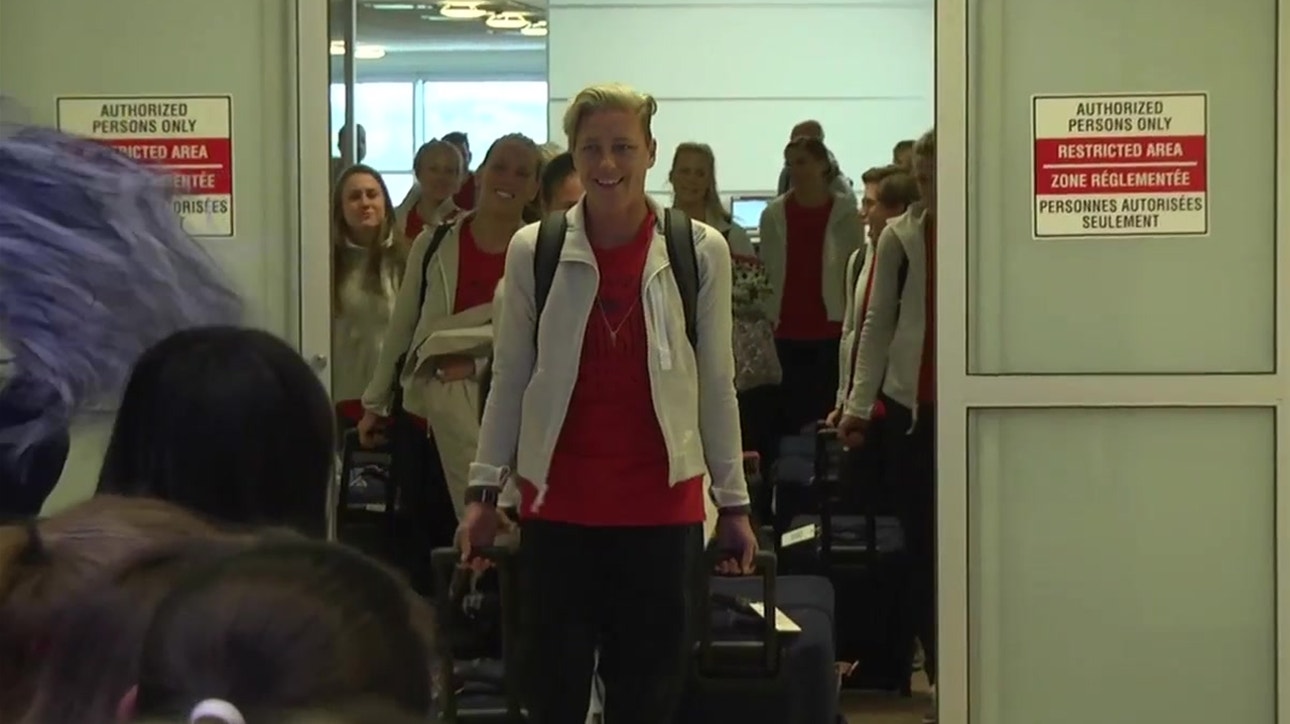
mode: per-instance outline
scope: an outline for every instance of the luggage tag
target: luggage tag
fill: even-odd
[[[786,532],[781,537],[780,545],[782,549],[806,542],[816,540],[820,535],[820,526],[816,523],[807,524]]]
[[[788,616],[785,612],[778,608],[775,609],[775,627],[777,633],[786,634],[795,634],[803,632],[800,626]],[[749,606],[760,615],[764,620],[765,616],[765,605],[761,602],[749,602]]]

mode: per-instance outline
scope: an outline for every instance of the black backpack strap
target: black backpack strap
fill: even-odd
[[[908,276],[909,268],[909,261],[907,256],[904,252],[903,246],[900,248],[901,256],[901,260],[898,272],[898,299],[903,298],[903,294]]]
[[[424,304],[427,292],[428,282],[428,267],[446,237],[453,227],[455,222],[449,221],[437,226],[431,237],[425,253],[422,259],[422,266],[420,278],[420,287],[418,313]]]
[[[535,318],[534,328],[535,342],[543,311],[557,270],[567,231],[567,220],[563,211],[549,213],[540,223],[534,253],[534,296]]]
[[[860,250],[852,257],[852,266],[850,270],[850,289],[853,296],[864,269],[864,264],[867,263],[869,251],[867,246],[862,246]]]
[[[454,221],[443,223],[436,227],[430,238],[429,243],[422,258],[419,291],[419,299],[417,310],[419,320],[421,310],[424,306],[428,288],[428,267],[448,234],[453,229]],[[399,380],[402,371],[406,362],[409,350],[405,350],[397,359],[395,368],[393,409],[397,411],[402,409],[403,390]]]
[[[664,214],[665,237],[669,259],[680,294],[685,318],[686,333],[692,347],[697,347],[697,312],[699,281],[698,263],[691,220],[685,212],[675,209],[665,209]]]

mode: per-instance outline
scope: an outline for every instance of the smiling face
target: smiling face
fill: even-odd
[[[476,204],[481,213],[522,216],[525,206],[534,200],[539,190],[538,167],[540,157],[537,149],[518,139],[504,139],[496,143],[490,150],[477,174],[479,189]]]
[[[458,190],[464,177],[463,159],[455,148],[445,143],[430,146],[417,160],[415,171],[424,199],[441,201],[455,194]]]
[[[683,151],[677,154],[672,168],[669,174],[669,179],[674,190],[675,204],[683,206],[704,204],[712,186],[712,165],[709,158],[703,153],[695,151]]]
[[[352,238],[366,236],[380,229],[385,221],[387,204],[380,182],[370,174],[359,172],[350,175],[345,181],[341,195],[343,218]]]
[[[581,120],[574,143],[574,159],[579,178],[585,190],[588,205],[604,211],[626,211],[645,199],[645,176],[655,162],[656,143],[647,136],[638,115],[628,110],[606,109],[591,112]]]

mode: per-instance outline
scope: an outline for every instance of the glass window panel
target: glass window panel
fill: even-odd
[[[1061,0],[976,0],[970,4],[975,20],[970,44],[969,233],[969,371],[974,374],[1212,373],[1266,373],[1275,363],[1275,252],[1277,0],[1253,0],[1235,5],[1221,0],[1144,0],[1147,4],[1102,0],[1072,3]],[[1208,127],[1208,236],[1033,238],[1032,180],[1036,150],[1032,147],[1032,96],[1143,91],[1208,94],[1207,120],[1188,113],[1189,127]],[[1226,49],[1218,58],[1204,53],[1171,53],[1181,38],[1203,39],[1205,46]],[[1122,212],[1127,198],[1183,198],[1162,192],[1140,195],[1082,194],[1066,199],[1116,199]],[[1043,137],[1065,136],[1070,130],[1068,113],[1058,116],[1058,131],[1047,123]],[[1104,221],[1117,215],[1088,212],[1061,215],[1081,227],[1084,215]],[[1124,171],[1117,160],[1097,160],[1094,171]],[[1175,125],[1182,127],[1185,113],[1175,105]],[[1101,118],[1125,118],[1112,111]]]
[[[1167,409],[972,410],[969,425],[970,698],[973,724],[1074,724],[1136,722],[1275,724],[1276,687],[1275,568],[1275,415],[1270,408],[1218,409]]]
[[[411,169],[416,147],[414,116],[415,84],[411,82],[359,82],[355,87],[357,123],[365,128],[367,154],[361,162],[378,169]],[[344,84],[331,84],[331,120],[333,145],[337,143],[339,131],[343,126],[346,112]]]
[[[415,183],[415,175],[411,173],[384,172],[381,173],[390,194],[393,203],[397,206],[403,201],[410,191]]]
[[[452,131],[465,131],[469,136],[473,158],[472,167],[477,166],[494,140],[509,133],[523,133],[538,143],[546,143],[548,136],[548,94],[546,81],[430,81],[423,84],[425,138],[438,138]]]

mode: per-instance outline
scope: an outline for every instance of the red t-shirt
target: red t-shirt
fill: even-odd
[[[472,210],[475,208],[476,196],[476,181],[474,173],[469,173],[459,190],[453,197],[454,202],[459,209]]]
[[[576,381],[548,473],[548,488],[541,506],[534,510],[535,490],[531,484],[522,483],[523,515],[535,519],[591,526],[651,526],[701,523],[705,516],[702,476],[669,486],[670,470],[668,451],[654,406],[649,369],[649,350],[641,288],[644,265],[653,236],[654,218],[649,216],[632,242],[610,250],[594,249],[600,276],[598,298],[587,321]]]
[[[453,314],[458,313],[482,304],[492,303],[495,292],[504,272],[506,252],[489,253],[482,250],[477,246],[470,223],[462,223],[459,234],[459,254],[458,279],[454,301]]]
[[[926,265],[926,281],[924,334],[918,386],[919,403],[933,403],[936,399],[936,242],[936,229],[934,219],[928,217],[924,228]]]
[[[785,279],[776,338],[788,340],[813,341],[835,339],[841,336],[841,324],[830,320],[823,299],[823,256],[826,232],[832,209],[833,200],[819,207],[802,207],[790,193],[785,205],[787,226]]]
[[[405,227],[404,234],[407,239],[415,239],[421,232],[424,229],[425,223],[414,204],[407,217]]]

